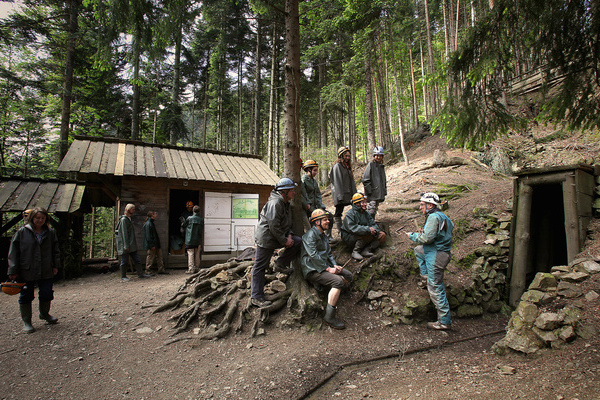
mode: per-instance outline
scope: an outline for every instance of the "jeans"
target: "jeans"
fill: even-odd
[[[271,257],[276,249],[269,249],[261,247],[257,245],[255,261],[252,271],[251,286],[251,298],[264,299],[264,287],[266,282],[265,275],[265,271],[269,264]],[[286,248],[281,256],[276,261],[277,264],[283,267],[289,266],[293,260],[297,257],[301,247],[302,239],[297,236],[292,236],[294,243],[290,248]]]
[[[18,302],[20,304],[30,304],[34,299],[34,288],[37,283],[38,289],[39,302],[49,302],[54,299],[53,294],[53,278],[49,279],[44,279],[36,281],[30,281],[26,282],[26,289],[21,289],[20,296]]]
[[[430,297],[437,310],[438,317],[438,321],[443,324],[447,325],[451,324],[450,306],[447,297],[443,280],[445,270],[450,260],[451,256],[450,252],[438,251],[429,251],[425,254],[423,246],[417,246],[414,251],[419,264],[421,275],[427,276],[427,286]]]

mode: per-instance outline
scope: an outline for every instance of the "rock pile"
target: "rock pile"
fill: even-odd
[[[499,354],[505,354],[510,351],[514,351],[529,354],[546,347],[556,348],[579,337],[588,339],[596,333],[596,328],[592,326],[586,326],[580,323],[582,313],[586,302],[598,302],[599,295],[595,291],[583,292],[580,283],[590,278],[592,274],[600,273],[600,265],[591,259],[578,259],[566,266],[556,266],[552,268],[550,273],[538,273],[527,290],[521,297],[520,301],[509,322],[506,336],[493,345],[493,350]]]

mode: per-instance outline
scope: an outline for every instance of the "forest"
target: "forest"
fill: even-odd
[[[52,178],[74,135],[103,136],[260,155],[277,174],[284,174],[284,149],[291,141],[301,156],[329,165],[338,146],[349,145],[358,159],[366,160],[369,148],[379,144],[390,150],[392,158],[407,161],[403,145],[403,135],[419,127],[439,131],[453,145],[474,148],[524,125],[527,116],[543,122],[564,121],[568,127],[582,129],[598,127],[600,31],[599,1],[578,0],[468,0],[204,0],[25,0],[16,2],[14,11],[0,19],[0,175]],[[515,107],[512,84],[533,71],[542,77],[533,115],[524,114]],[[290,30],[298,30],[298,43],[290,47]],[[296,113],[289,132],[284,117]],[[292,57],[298,57],[299,68],[292,66]],[[294,80],[285,75],[293,70]]]

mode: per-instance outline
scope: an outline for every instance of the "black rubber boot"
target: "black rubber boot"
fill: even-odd
[[[137,264],[136,267],[136,271],[139,278],[148,278],[154,276],[154,274],[146,274],[144,271],[144,269],[141,264]]]
[[[39,318],[46,321],[47,324],[55,324],[58,322],[57,318],[49,314],[50,309],[51,305],[51,301],[40,301],[39,304]]]
[[[21,317],[24,323],[23,330],[26,333],[31,333],[35,332],[35,330],[31,323],[32,315],[32,307],[31,303],[27,303],[29,304],[19,304],[20,312],[21,313]]]
[[[324,317],[323,320],[334,329],[338,329],[340,330],[345,329],[345,323],[342,321],[335,318],[337,307],[327,304],[326,312]]]

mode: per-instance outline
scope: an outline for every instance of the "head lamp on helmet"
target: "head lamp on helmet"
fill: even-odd
[[[292,179],[286,178],[281,178],[277,183],[274,189],[278,191],[292,189],[296,187],[298,185],[291,180]]]
[[[337,152],[338,157],[342,157],[344,153],[348,152],[350,151],[348,146],[343,146],[339,148]]]
[[[310,169],[314,167],[318,167],[319,165],[317,162],[311,159],[312,160],[308,160],[304,163],[302,168],[306,171],[308,169]]]
[[[440,204],[440,200],[438,195],[432,192],[427,192],[429,193],[425,193],[421,196],[420,201],[421,202],[432,204],[436,206],[438,208]]]
[[[384,150],[382,146],[376,146],[373,151],[373,155],[384,155]]]
[[[352,204],[356,204],[361,202],[361,201],[365,199],[364,195],[361,193],[355,193],[352,197]]]

